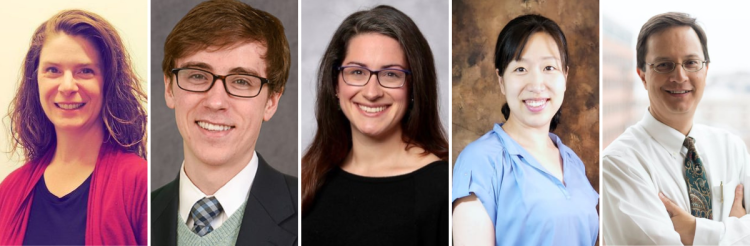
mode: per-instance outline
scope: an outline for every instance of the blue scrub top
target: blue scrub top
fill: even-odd
[[[599,197],[585,175],[585,166],[576,154],[561,142],[558,136],[549,132],[550,138],[556,143],[563,161],[563,177],[565,184],[551,174],[501,128],[502,124],[495,124],[494,129],[470,144],[461,152],[454,167],[452,202],[474,193],[482,203],[495,227],[495,245],[595,245],[598,234],[599,224],[596,208]]]

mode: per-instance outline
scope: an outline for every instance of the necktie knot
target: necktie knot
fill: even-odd
[[[689,149],[693,149],[695,148],[694,145],[695,142],[694,138],[690,137],[686,137],[683,143],[683,146]]]
[[[201,237],[209,233],[214,230],[210,224],[212,220],[215,218],[221,213],[223,209],[221,205],[218,200],[214,197],[205,197],[197,201],[193,206],[190,212],[194,224],[193,231]]]

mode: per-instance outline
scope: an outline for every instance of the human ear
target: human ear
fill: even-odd
[[[266,104],[264,110],[264,115],[263,120],[265,121],[269,121],[273,116],[277,110],[278,108],[278,103],[282,94],[282,92],[272,92],[266,102]]]
[[[167,105],[170,109],[174,109],[175,107],[175,101],[174,94],[172,89],[171,82],[170,83],[171,78],[166,75],[164,75],[163,80],[165,84],[164,88],[165,88],[164,94],[166,103]]]
[[[499,73],[499,69],[496,69],[496,74],[498,78],[499,85],[500,85],[501,92],[504,96],[505,95],[504,82],[503,78]]]

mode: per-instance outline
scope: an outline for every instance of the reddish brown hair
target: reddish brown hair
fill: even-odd
[[[431,153],[443,160],[448,159],[448,144],[439,119],[438,107],[437,78],[433,56],[428,43],[414,22],[402,12],[390,6],[378,6],[370,10],[356,12],[345,19],[335,32],[324,54],[318,72],[318,84],[316,109],[317,129],[315,137],[302,159],[302,204],[303,214],[308,211],[318,190],[323,185],[325,177],[330,170],[341,163],[352,148],[351,123],[339,109],[339,102],[335,95],[339,72],[336,68],[341,65],[346,56],[348,43],[354,36],[365,33],[379,33],[397,40],[403,49],[412,74],[408,82],[409,88],[409,97],[414,100],[401,122],[403,141],[407,143],[407,149],[417,146],[425,150],[425,154]]]
[[[166,39],[162,67],[164,75],[170,78],[173,77],[171,71],[176,65],[176,60],[210,47],[219,49],[242,43],[253,42],[258,42],[268,48],[264,57],[267,67],[266,75],[269,82],[269,92],[283,93],[286,82],[288,78],[291,61],[289,47],[281,21],[269,13],[254,8],[244,3],[232,0],[211,0],[199,4],[188,12],[176,25]],[[171,89],[171,79],[170,85],[167,89]]]
[[[40,53],[46,39],[61,33],[85,38],[96,47],[102,60],[104,83],[102,96],[104,100],[100,114],[107,132],[105,141],[113,141],[126,150],[146,159],[146,129],[147,115],[143,105],[148,100],[140,84],[140,79],[133,71],[129,55],[114,27],[99,15],[81,10],[67,10],[58,13],[40,25],[34,33],[22,67],[22,76],[18,90],[8,110],[8,116],[11,121],[11,151],[15,152],[18,148],[22,148],[27,161],[34,161],[46,153],[57,141],[54,126],[44,112],[41,105],[37,77],[37,70],[39,65]]]

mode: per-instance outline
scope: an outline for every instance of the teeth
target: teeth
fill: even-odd
[[[371,113],[375,113],[383,111],[386,107],[385,106],[377,107],[370,107],[362,105],[359,105],[359,108],[366,112]]]
[[[85,104],[83,103],[77,103],[67,104],[57,103],[57,106],[63,109],[76,109],[81,107]]]
[[[526,100],[525,103],[530,106],[533,107],[538,107],[544,105],[545,102],[546,104],[546,100],[544,99],[542,100]]]
[[[198,121],[197,124],[202,128],[211,131],[224,131],[228,130],[232,128],[231,126],[222,125],[218,125],[212,124],[206,122]]]
[[[681,94],[689,92],[690,91],[684,90],[680,91],[668,91],[669,93],[676,94]]]

